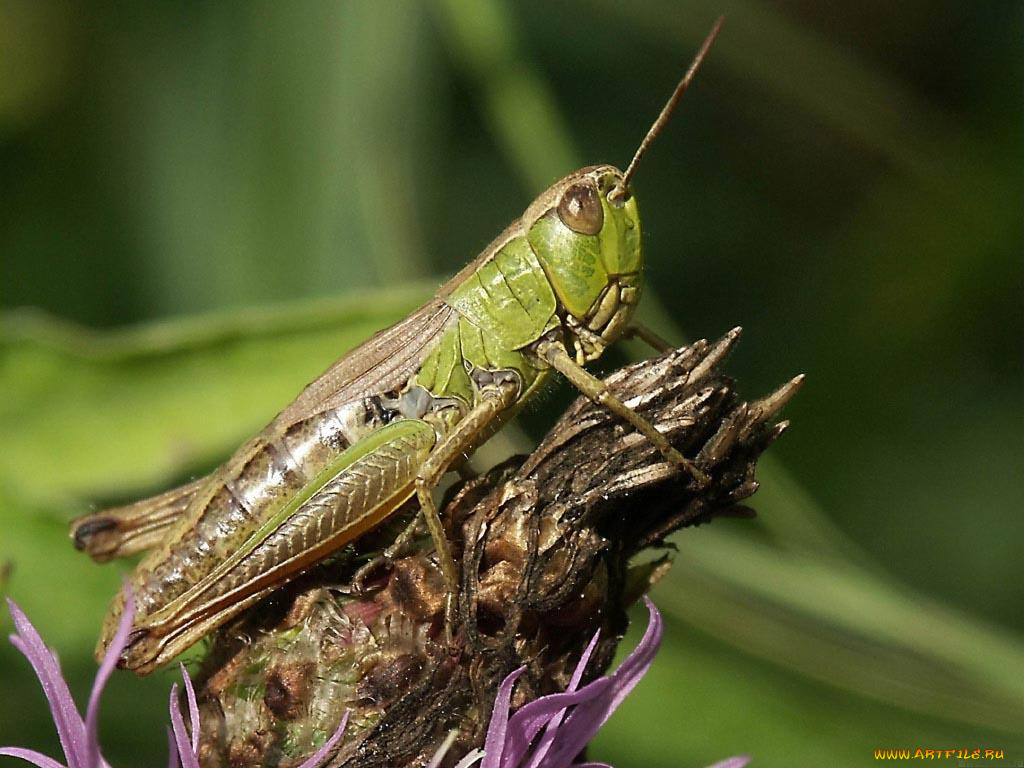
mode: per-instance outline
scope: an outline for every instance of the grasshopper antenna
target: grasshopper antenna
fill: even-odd
[[[725,20],[725,16],[719,16],[689,67],[639,145],[620,182],[609,193],[609,200],[621,199],[626,196],[629,183],[642,157],[651,143],[660,133],[671,118],[679,102],[684,95],[712,45],[715,41]]]

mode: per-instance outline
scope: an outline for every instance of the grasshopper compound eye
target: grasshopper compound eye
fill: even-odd
[[[557,212],[560,219],[567,227],[577,233],[587,235],[595,235],[602,229],[604,214],[596,189],[590,184],[574,184],[565,191],[558,205]]]

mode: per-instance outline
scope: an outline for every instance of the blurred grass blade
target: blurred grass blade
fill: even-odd
[[[143,101],[125,97],[116,114],[129,138],[123,151],[137,171],[130,179],[141,187],[135,203],[147,237],[138,250],[148,256],[130,266],[147,271],[148,304],[159,314],[202,311],[310,293],[311,287],[354,289],[427,274],[422,226],[417,217],[418,165],[427,137],[429,58],[418,54],[427,39],[422,10],[412,3],[394,3],[383,25],[373,0],[354,0],[344,3],[315,5],[298,14],[278,3],[204,4],[193,8],[192,25],[170,44],[144,46],[133,41],[121,89]],[[145,25],[174,16],[169,10],[131,9],[127,16],[146,16]]]
[[[742,540],[723,526],[676,537],[681,551],[666,581],[672,587],[656,591],[657,602],[667,611],[745,650],[822,681],[914,711],[1017,734],[1024,719],[1024,640],[902,587],[893,580],[829,558],[775,550],[762,543]]]
[[[519,49],[519,43],[510,11],[506,5],[488,0],[435,0],[442,26],[463,68],[477,80],[477,89],[482,95],[486,117],[501,147],[505,150],[528,192],[534,196],[559,177],[580,166],[567,123],[554,96],[545,86],[544,80]]]

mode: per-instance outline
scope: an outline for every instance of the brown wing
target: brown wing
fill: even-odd
[[[434,298],[403,320],[377,334],[345,355],[303,390],[297,398],[277,416],[274,422],[275,427],[290,424],[371,394],[384,393],[401,387],[418,368],[430,344],[444,329],[455,312],[440,299]]]
[[[220,469],[209,476],[136,503],[88,515],[72,522],[71,533],[75,546],[100,562],[136,553],[163,543],[168,530],[182,517],[196,498],[207,499],[227,478],[231,478],[246,461],[264,448],[268,438],[272,438],[279,430],[318,413],[373,393],[383,393],[402,386],[417,369],[429,343],[444,328],[453,311],[438,299],[433,299],[404,320],[382,331],[343,357],[312,383],[262,432],[244,445]]]

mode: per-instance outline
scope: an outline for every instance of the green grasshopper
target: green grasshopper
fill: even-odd
[[[220,625],[333,552],[375,528],[415,497],[430,533],[449,594],[447,624],[451,628],[458,574],[432,494],[443,476],[492,433],[557,370],[583,393],[640,432],[699,487],[708,477],[675,449],[651,424],[616,398],[584,367],[615,340],[632,335],[663,348],[656,336],[630,322],[640,296],[643,264],[639,213],[629,185],[643,153],[667,122],[721,28],[719,19],[624,172],[604,164],[571,172],[540,195],[526,211],[420,309],[347,354],[311,384],[262,431],[209,476],[134,504],[79,518],[70,529],[76,546],[100,561],[151,549],[130,578],[136,607],[133,631],[119,665],[143,675],[161,666]],[[123,597],[116,598],[105,622],[96,654],[108,645],[123,607]]]

